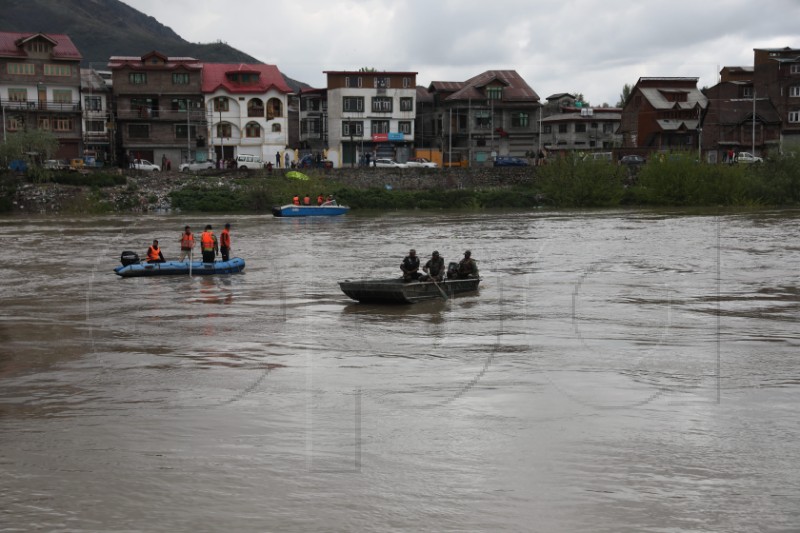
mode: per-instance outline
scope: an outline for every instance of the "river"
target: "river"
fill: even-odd
[[[391,212],[302,220],[255,216],[112,216],[4,218],[0,329],[0,531],[238,531],[348,531],[739,532],[800,530],[800,289],[800,211],[741,213],[634,211],[452,213]],[[395,276],[410,246],[426,259],[435,248],[450,262],[470,248],[484,278],[479,293],[407,306],[362,305],[347,299],[338,288],[338,280]],[[177,259],[179,234],[186,223],[199,233],[206,222],[218,229],[231,221],[234,254],[247,260],[245,273],[230,276],[121,279],[112,272],[122,250],[143,251],[157,237],[168,259]]]

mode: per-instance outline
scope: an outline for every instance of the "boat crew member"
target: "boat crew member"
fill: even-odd
[[[470,250],[466,250],[464,253],[464,258],[459,262],[457,271],[459,279],[472,278],[478,278],[479,274],[476,260],[472,259]]]
[[[412,281],[417,279],[420,277],[419,268],[420,264],[419,259],[416,255],[415,249],[411,249],[408,255],[403,260],[400,267],[403,273],[403,281]]]
[[[293,198],[292,203],[293,201],[293,205],[299,206],[300,204],[301,206],[299,194],[296,194]]]
[[[184,232],[181,236],[180,241],[180,245],[181,251],[179,261],[182,262],[187,258],[191,259],[192,255],[192,251],[195,244],[195,240],[189,226],[187,225]]]
[[[321,194],[320,193],[317,197],[317,205],[320,206],[325,202],[325,197]]]
[[[311,199],[309,195],[307,194],[306,194],[303,199],[303,204],[306,206],[310,206],[311,204]]]
[[[429,277],[435,281],[442,281],[445,273],[445,263],[443,257],[440,256],[438,251],[434,251],[430,260],[427,261],[423,268],[423,270]]]
[[[203,262],[206,263],[213,263],[218,250],[217,237],[213,234],[211,225],[206,225],[205,230],[201,235],[201,247]]]
[[[222,261],[229,261],[229,256],[231,244],[230,229],[231,225],[227,222],[220,236],[220,250]]]
[[[147,253],[147,263],[161,263],[165,262],[164,257],[160,249],[158,244],[158,240],[153,240],[152,245],[148,248]]]

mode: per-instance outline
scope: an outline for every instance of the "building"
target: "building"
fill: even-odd
[[[111,164],[115,162],[113,117],[111,111],[111,86],[100,73],[92,69],[80,69],[81,77],[82,129],[83,152],[85,157],[90,157],[105,165]]]
[[[586,106],[569,93],[558,93],[547,98],[547,104],[543,107],[542,130],[541,136],[543,148],[548,151],[609,151],[621,145],[621,136],[617,132],[621,119],[621,108]]]
[[[177,168],[181,162],[201,157],[208,152],[206,139],[207,123],[203,94],[201,90],[202,64],[196,59],[188,57],[169,57],[156,51],[152,51],[140,57],[112,56],[109,61],[116,107],[116,124],[119,132],[117,136],[121,149],[118,160],[123,163],[136,159],[144,159],[169,168]]]
[[[782,121],[782,148],[794,147],[800,149],[800,49],[784,48],[754,49],[753,88],[756,97],[768,97],[776,109]]]
[[[284,153],[288,145],[289,124],[288,111],[288,98],[291,91],[276,65],[260,64],[225,64],[207,63],[203,65],[202,82],[202,91],[205,98],[205,108],[209,118],[209,137],[214,160],[230,160],[241,154],[259,156],[263,161],[277,163],[275,154],[280,153],[280,166],[284,165]]]
[[[432,144],[444,151],[444,165],[483,163],[490,163],[495,156],[529,156],[536,153],[540,147],[539,122],[541,105],[537,94],[515,70],[490,70],[462,82],[433,81],[427,89],[432,96],[434,127]]]
[[[327,89],[310,88],[301,90],[299,94],[300,107],[299,124],[299,149],[304,152],[322,152],[328,148],[328,116]]]
[[[334,71],[323,71],[327,75],[328,127],[328,157],[336,167],[357,165],[368,154],[404,161],[410,157],[415,138],[414,133],[416,86],[416,72]]]
[[[622,111],[620,129],[623,146],[629,152],[633,149],[639,149],[643,151],[698,150],[701,118],[708,105],[708,99],[697,87],[698,78],[680,77],[656,77],[652,78],[640,78],[632,90],[629,98]]]
[[[59,141],[58,151],[54,156],[60,159],[78,158],[83,155],[81,132],[81,102],[80,53],[67,35],[57,34],[0,32],[0,103],[3,119],[3,136],[30,128],[51,131]]]

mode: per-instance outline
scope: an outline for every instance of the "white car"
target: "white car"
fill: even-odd
[[[183,172],[210,170],[215,168],[214,162],[208,160],[203,162],[191,161],[180,165],[180,171]]]
[[[140,159],[135,159],[131,162],[130,167],[132,169],[148,171],[159,171],[161,170],[159,166],[146,160]]]
[[[755,156],[748,152],[739,152],[736,156],[736,163],[743,163],[747,164],[754,163],[762,163],[763,161],[762,157]]]
[[[374,160],[374,167],[385,168],[407,168],[407,165],[403,163],[399,163],[391,159],[385,158],[379,158]]]
[[[425,158],[413,158],[408,160],[405,164],[410,168],[437,168],[438,164],[429,160]]]
[[[239,154],[236,159],[236,168],[243,170],[256,170],[264,168],[264,164],[260,157],[248,154]]]

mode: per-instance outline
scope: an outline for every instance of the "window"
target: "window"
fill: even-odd
[[[67,90],[54,89],[53,92],[53,99],[55,103],[72,103],[72,91],[67,89]]]
[[[180,111],[182,112],[187,110],[187,100],[184,98],[172,98],[171,101],[171,105],[170,109],[173,111]]]
[[[231,124],[227,123],[221,123],[217,125],[217,137],[224,138],[228,138],[232,137],[232,131]]]
[[[400,100],[400,111],[413,111],[413,98],[409,97],[401,97]]]
[[[491,119],[489,111],[475,111],[475,127],[479,129],[483,129],[491,127]]]
[[[363,80],[361,76],[355,77],[349,77],[349,76],[345,78],[345,86],[349,88],[362,88]]]
[[[86,123],[86,133],[104,133],[105,129],[105,125],[104,121],[100,120],[87,120]]]
[[[44,64],[44,76],[50,76],[67,77],[72,76],[73,72],[72,67],[68,65],[48,64]]]
[[[552,133],[552,127],[550,124],[546,124],[544,125],[543,126],[543,133],[548,134]]]
[[[343,137],[355,136],[359,136],[359,137],[363,135],[363,121],[342,121],[342,133]]]
[[[411,86],[411,82],[410,78],[406,77],[405,76],[402,80],[402,84],[403,88],[408,88]]]
[[[349,97],[345,96],[343,99],[343,108],[345,112],[364,112],[364,97]]]
[[[26,63],[16,63],[8,62],[7,65],[7,73],[14,75],[35,75],[35,65]]]
[[[102,100],[100,96],[85,96],[85,109],[88,111],[102,111]]]
[[[147,84],[147,74],[142,72],[133,72],[129,74],[129,83],[133,85],[142,85]]]
[[[214,112],[229,112],[229,99],[224,97],[218,97],[213,100],[214,104]]]
[[[272,123],[271,129],[273,133],[279,133],[282,131],[282,127],[280,123],[274,123],[273,125]]]
[[[128,137],[131,139],[148,139],[150,135],[150,128],[149,124],[128,124]]]
[[[579,124],[575,124],[575,133],[585,133],[587,128],[585,123],[581,123]]]
[[[41,41],[28,42],[25,47],[28,52],[39,53],[48,53],[51,49],[51,44]]]
[[[172,73],[172,81],[173,85],[188,85],[190,81],[188,73]]]
[[[13,102],[27,102],[27,89],[8,88],[8,94],[9,100]]]
[[[42,130],[48,130],[48,132],[51,128],[50,117],[39,117],[38,122],[38,128]]]
[[[522,112],[512,113],[512,127],[528,127],[529,123],[529,117],[528,113]]]
[[[800,122],[800,111],[790,111],[788,115],[788,122],[792,123],[796,123]]]
[[[411,135],[411,122],[409,121],[400,121],[398,124],[398,129],[400,133]]]
[[[371,134],[389,134],[389,126],[390,122],[387,120],[372,120],[371,123]]]
[[[372,98],[372,112],[392,112],[393,108],[393,97],[388,97],[379,96]]]
[[[744,98],[745,97],[752,97],[753,95],[753,87],[744,87],[742,93]]]
[[[267,120],[272,120],[276,118],[282,117],[282,103],[280,99],[276,98],[271,98],[267,104],[266,116]]]
[[[158,117],[158,101],[150,98],[131,98],[131,110],[135,112],[141,118]]]
[[[794,85],[796,86],[791,86],[789,89],[789,96],[792,97],[800,97],[800,85]]]
[[[800,74],[800,64],[791,64],[790,69],[790,73],[793,74]]]
[[[596,122],[592,122],[590,126],[592,128],[590,129],[597,130],[598,128],[598,123]]]
[[[196,138],[197,135],[196,126],[191,125],[187,128],[187,124],[176,124],[175,127],[175,139],[187,139],[187,130],[189,133],[190,138]]]
[[[247,108],[248,112],[247,117],[261,117],[265,116],[265,112],[264,107],[262,100],[257,98],[253,98],[247,102]]]
[[[567,133],[568,129],[568,125],[566,124],[559,124],[558,127],[558,132],[561,133]]]
[[[486,95],[488,99],[493,100],[502,100],[502,87],[496,86],[494,87],[486,87]]]
[[[7,126],[10,131],[15,131],[19,130],[24,129],[24,123],[25,125],[24,116],[19,116],[13,115],[8,118],[8,122]]]
[[[374,79],[374,87],[377,88],[381,88],[383,89],[390,88],[390,78],[388,77],[382,77],[376,76]]]
[[[258,123],[254,122],[248,122],[245,127],[245,136],[248,138],[261,138],[261,129]]]
[[[73,120],[70,118],[57,118],[53,120],[53,130],[62,132],[69,131],[73,131]]]
[[[603,133],[613,133],[614,131],[614,125],[610,123],[604,123],[603,126]]]

